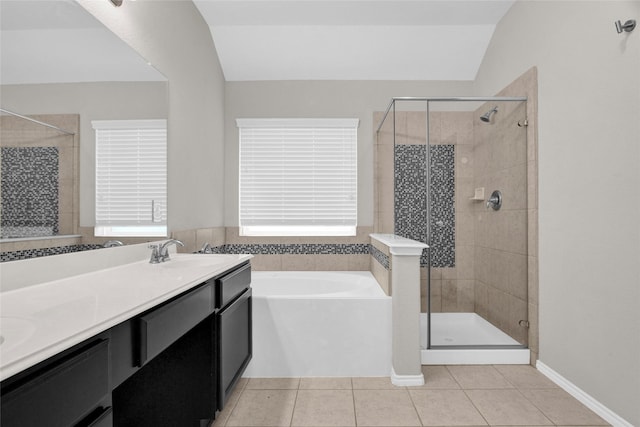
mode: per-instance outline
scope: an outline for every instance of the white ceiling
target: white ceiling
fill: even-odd
[[[193,0],[209,26],[225,76],[228,81],[274,80],[473,80],[497,23],[511,6],[515,0],[277,0]],[[73,0],[0,0],[0,84],[114,81],[163,81],[164,77]]]
[[[274,80],[474,80],[496,24],[513,4],[513,0],[389,0],[381,1],[357,0],[193,0],[210,28],[226,80],[231,81]]]
[[[73,0],[0,0],[0,84],[24,84],[117,81],[165,81],[165,77],[150,65],[132,49]]]

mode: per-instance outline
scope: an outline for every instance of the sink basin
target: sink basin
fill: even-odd
[[[196,268],[200,269],[207,268],[214,268],[230,261],[229,257],[222,255],[198,254],[178,254],[171,256],[170,260],[164,262],[156,265],[162,268],[171,269],[191,269]]]
[[[36,332],[36,325],[32,320],[16,317],[2,316],[0,319],[0,349],[3,351],[9,351],[29,339]]]

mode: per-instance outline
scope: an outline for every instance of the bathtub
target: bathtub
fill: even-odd
[[[269,272],[253,271],[252,275],[253,309],[253,357],[244,374],[245,377],[384,376],[388,376],[391,368],[391,298],[385,295],[370,272],[295,272],[291,271]]]

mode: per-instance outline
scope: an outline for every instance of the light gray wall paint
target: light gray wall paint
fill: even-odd
[[[168,110],[167,82],[114,82],[112,83],[78,83],[23,85],[5,85],[0,88],[3,108],[22,114],[80,114],[80,153],[79,158],[80,176],[80,226],[93,226],[95,215],[95,134],[91,124],[91,120],[144,119],[166,118]]]
[[[211,227],[223,225],[223,206],[221,202],[224,192],[224,140],[224,78],[209,29],[192,1],[125,1],[121,7],[115,8],[109,1],[78,0],[79,4],[92,14],[162,72],[169,80],[168,149],[168,224],[171,231]]]
[[[533,65],[539,68],[539,205],[540,360],[632,424],[640,425],[640,193],[640,30],[620,35],[614,29],[615,20],[640,19],[640,1],[558,2],[521,1],[516,3],[498,25],[478,74],[475,93],[495,93]]]
[[[225,100],[225,226],[238,226],[238,130],[235,122],[235,118],[273,118],[284,117],[357,118],[361,120],[358,130],[358,226],[373,226],[374,218],[373,188],[374,184],[373,163],[373,146],[375,139],[373,128],[373,112],[386,110],[392,97],[409,96],[469,96],[472,92],[472,81],[430,81],[414,82],[392,81],[271,81],[267,82],[227,82]]]

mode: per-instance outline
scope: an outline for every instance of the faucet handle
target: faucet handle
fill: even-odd
[[[152,250],[150,258],[149,263],[156,264],[162,262],[160,255],[160,245],[157,245],[151,244],[147,247]]]

